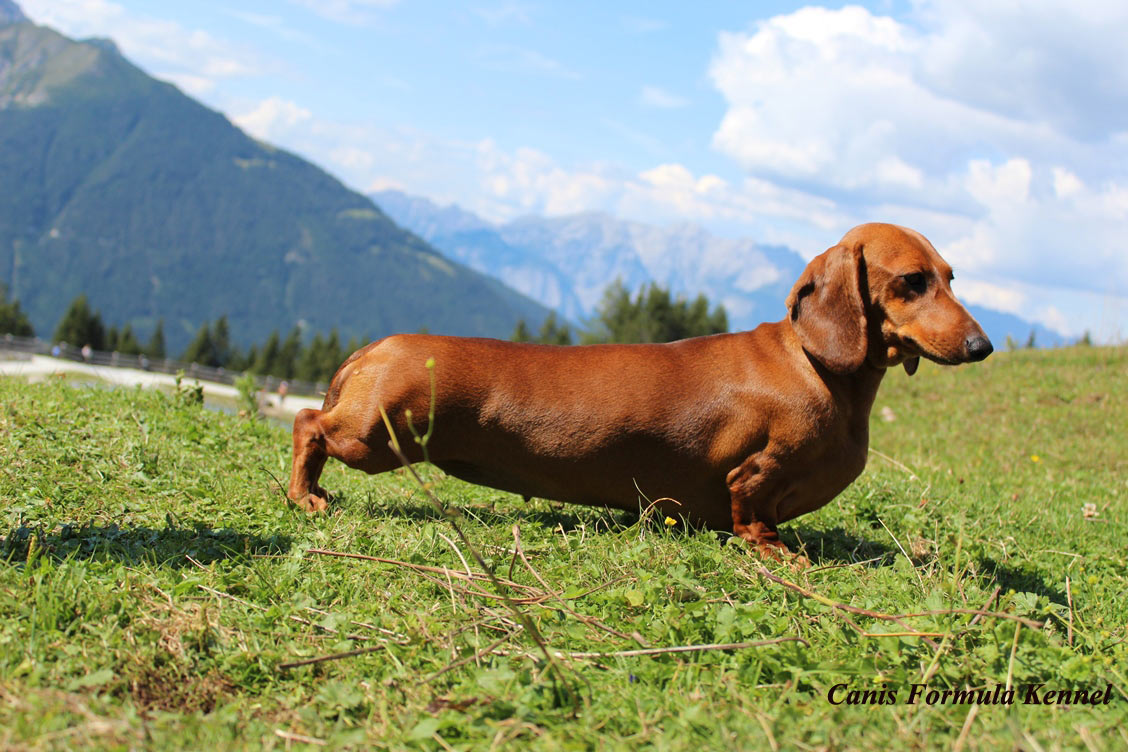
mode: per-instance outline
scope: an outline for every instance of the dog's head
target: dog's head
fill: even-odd
[[[951,289],[952,269],[921,234],[904,227],[877,223],[858,226],[847,233],[840,243],[811,260],[788,296],[789,319],[807,352],[834,373],[851,373],[867,362],[880,369],[902,364],[910,375],[915,372],[920,356],[947,365],[984,360],[994,349],[980,326],[954,296]]]

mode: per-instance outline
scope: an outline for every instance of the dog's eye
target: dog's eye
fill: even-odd
[[[926,279],[924,274],[919,272],[902,275],[902,278],[913,292],[920,293],[924,292],[926,288]]]

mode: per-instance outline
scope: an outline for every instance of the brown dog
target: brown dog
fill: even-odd
[[[321,410],[304,409],[295,417],[290,498],[308,511],[326,510],[329,496],[317,483],[327,456],[373,474],[399,467],[381,411],[382,406],[411,462],[423,459],[419,446],[409,438],[408,410],[418,433],[425,431],[433,391],[427,360],[434,357],[435,431],[429,446],[430,461],[453,476],[506,491],[581,504],[638,509],[640,493],[659,502],[663,513],[736,534],[770,556],[788,552],[777,536],[777,524],[825,505],[859,475],[867,460],[869,413],[885,370],[902,363],[911,376],[922,357],[947,365],[983,360],[992,352],[991,342],[950,290],[951,270],[922,234],[888,224],[866,224],[849,231],[841,242],[810,261],[787,299],[788,318],[749,331],[657,344],[558,347],[479,339],[409,334],[386,337],[355,352],[336,373]]]

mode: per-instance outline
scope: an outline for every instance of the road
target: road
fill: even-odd
[[[32,382],[42,381],[57,376],[121,386],[140,386],[147,388],[175,389],[175,376],[129,368],[98,366],[40,355],[16,356],[12,353],[0,352],[0,375],[22,377]],[[260,410],[266,416],[279,421],[292,418],[302,408],[320,408],[323,400],[319,397],[287,396],[283,401],[275,394],[259,393]],[[184,377],[181,384],[201,386],[206,400],[217,402],[219,407],[237,408],[240,399],[239,392],[234,386]]]

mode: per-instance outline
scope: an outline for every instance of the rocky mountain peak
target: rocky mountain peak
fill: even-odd
[[[28,21],[28,19],[19,6],[12,0],[0,0],[0,26],[8,25]]]

